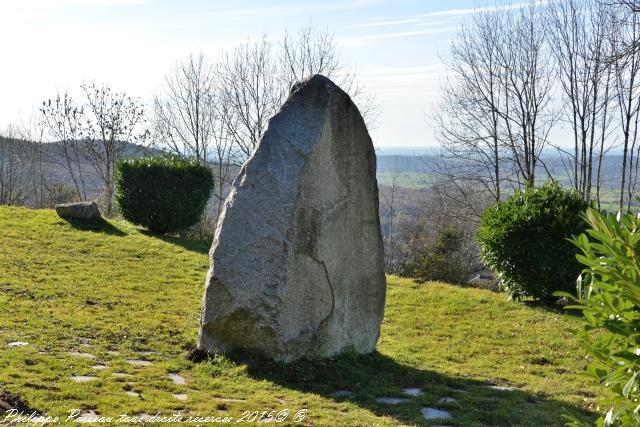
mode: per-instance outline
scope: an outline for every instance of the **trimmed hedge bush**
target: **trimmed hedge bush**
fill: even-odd
[[[478,232],[478,239],[481,245],[481,254],[484,261],[498,276],[502,286],[509,294],[511,298],[530,296],[539,300],[552,301],[554,291],[569,291],[574,289],[575,281],[582,269],[575,257],[578,250],[568,239],[585,231],[586,225],[582,215],[589,206],[576,191],[564,189],[555,182],[550,182],[539,188],[530,188],[523,191],[517,190],[514,195],[486,210],[483,214]]]
[[[185,229],[197,223],[201,217],[213,189],[213,176],[211,170],[201,165],[196,160],[188,161],[173,157],[145,157],[118,161],[116,173],[116,201],[124,218],[135,224],[143,226],[155,233],[168,233]]]

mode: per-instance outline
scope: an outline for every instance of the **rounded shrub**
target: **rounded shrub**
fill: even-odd
[[[211,170],[194,160],[185,160],[174,157],[144,157],[136,159],[129,159],[118,162],[116,173],[116,201],[124,218],[135,224],[141,225],[156,233],[167,233],[185,229],[197,223],[205,208],[213,188],[213,176]]]
[[[582,268],[576,259],[577,249],[569,240],[572,236],[579,235],[585,231],[586,225],[582,215],[589,206],[576,191],[564,189],[556,182],[549,182],[542,187],[516,191],[514,195],[486,210],[483,214],[478,232],[478,239],[481,245],[481,254],[484,261],[500,279],[502,287],[514,298],[530,296],[536,299],[550,301],[555,291],[569,291],[575,288],[575,281]]]

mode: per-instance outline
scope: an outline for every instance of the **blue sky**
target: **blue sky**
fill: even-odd
[[[438,55],[445,55],[457,27],[477,2],[467,0],[350,0],[304,1],[282,0],[266,1],[142,0],[4,0],[0,3],[0,39],[2,43],[3,65],[0,70],[0,128],[27,118],[44,98],[53,97],[57,90],[75,90],[82,81],[104,82],[148,101],[161,84],[164,75],[176,61],[192,52],[202,51],[213,58],[224,49],[267,32],[276,39],[287,29],[292,32],[309,23],[334,32],[343,64],[357,67],[360,81],[375,94],[381,108],[381,115],[371,135],[377,148],[433,146],[433,131],[425,115],[438,97],[438,82],[444,72]]]

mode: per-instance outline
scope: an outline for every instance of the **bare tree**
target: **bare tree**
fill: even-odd
[[[442,86],[443,98],[432,116],[436,124],[436,136],[443,150],[442,156],[427,167],[436,173],[447,190],[443,194],[458,205],[462,204],[468,220],[477,220],[486,205],[487,196],[495,202],[500,200],[505,190],[534,185],[542,151],[548,140],[549,133],[556,120],[552,99],[553,81],[551,57],[545,42],[543,23],[538,18],[541,8],[539,3],[532,1],[527,4],[504,8],[482,9],[471,15],[470,20],[462,26],[451,46],[450,56],[446,61],[447,77]]]
[[[337,81],[351,96],[358,106],[369,126],[374,122],[378,113],[375,101],[356,81],[354,72],[344,69],[341,65],[332,33],[322,32],[310,25],[303,28],[294,35],[287,33],[279,45],[273,42],[266,33],[259,41],[248,41],[238,46],[231,52],[224,53],[218,68],[218,73],[222,94],[220,102],[228,108],[226,116],[228,133],[239,153],[241,162],[252,153],[267,125],[268,120],[276,113],[286,98],[292,84],[296,81],[314,74],[320,73]]]
[[[10,126],[0,135],[0,204],[9,205],[17,205],[24,204],[30,194],[29,190],[31,162],[29,142],[22,139],[18,133],[16,127]]]
[[[274,47],[272,43],[265,34],[260,41],[254,42],[248,41],[236,47],[232,52],[224,53],[218,71],[222,93],[222,101],[228,108],[228,113],[225,117],[227,131],[235,146],[241,154],[243,159],[251,155],[267,125],[269,118],[275,114],[284,96],[284,89],[279,80],[279,66],[273,53]]]
[[[277,53],[282,77],[286,92],[294,83],[312,75],[321,74],[335,81],[344,91],[348,93],[357,105],[368,127],[375,127],[380,112],[374,96],[359,83],[356,69],[345,67],[340,58],[334,38],[334,34],[326,30],[322,30],[310,24],[299,29],[294,35],[286,31]]]
[[[501,118],[499,114],[503,95],[499,79],[501,70],[499,61],[500,25],[500,15],[492,12],[481,12],[473,15],[470,22],[462,25],[455,40],[451,44],[450,57],[443,60],[447,68],[447,76],[441,87],[442,98],[432,116],[436,124],[436,137],[442,148],[443,161],[436,164],[436,173],[446,180],[463,180],[475,183],[476,190],[480,188],[489,193],[496,202],[501,199],[501,185],[504,178],[501,168],[506,153],[501,142]]]
[[[501,11],[502,17],[501,32],[498,54],[501,69],[499,81],[503,98],[499,114],[503,120],[504,130],[502,139],[511,152],[511,156],[522,184],[529,186],[535,186],[536,171],[542,150],[547,143],[549,133],[557,118],[557,113],[553,110],[552,98],[554,77],[552,71],[551,55],[546,44],[544,22],[538,17],[542,6],[539,2],[531,1],[524,6]]]
[[[73,183],[78,199],[87,200],[87,190],[85,182],[86,151],[82,149],[83,125],[83,117],[84,111],[66,91],[62,95],[58,93],[55,98],[44,101],[41,108],[42,127],[46,138],[55,145],[56,149],[49,159],[53,163],[57,164],[65,169]]]
[[[614,57],[613,63],[617,105],[620,116],[620,124],[622,135],[622,141],[623,157],[622,161],[619,203],[619,209],[623,208],[625,203],[630,206],[632,195],[631,185],[634,180],[634,151],[636,147],[640,106],[640,92],[638,84],[640,77],[640,51],[634,50],[627,55]],[[626,31],[631,38],[637,38],[640,33],[640,17],[634,14],[627,24],[613,32],[612,36],[617,38],[618,43]]]
[[[215,128],[216,87],[213,67],[208,63],[203,53],[192,55],[177,63],[173,71],[166,76],[163,91],[154,97],[154,122],[156,134],[159,143],[168,148],[175,154],[181,157],[194,158],[202,164],[207,164],[209,151]]]
[[[92,166],[102,182],[104,191],[107,216],[113,213],[114,178],[116,162],[126,156],[135,155],[144,149],[147,143],[148,132],[144,126],[144,109],[140,101],[129,96],[124,92],[112,91],[110,87],[106,85],[99,86],[92,83],[81,85],[86,101],[86,105],[83,111],[84,125],[84,137],[86,142],[87,152]]]
[[[574,147],[573,153],[569,153],[570,162],[573,166],[571,180],[574,188],[580,192],[585,200],[591,200],[594,181],[597,187],[596,198],[599,204],[600,186],[600,169],[603,155],[605,151],[605,136],[610,123],[609,112],[611,71],[604,60],[610,55],[608,38],[611,32],[608,8],[595,0],[568,0],[560,2],[551,2],[549,8],[549,38],[556,63],[559,80],[564,93],[563,99],[565,116],[573,131]]]

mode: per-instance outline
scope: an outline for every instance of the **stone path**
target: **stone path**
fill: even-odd
[[[90,367],[93,369],[100,370],[107,369],[107,366],[103,364],[97,364]]]
[[[132,365],[141,366],[148,366],[153,365],[153,362],[145,360],[137,359],[127,359],[126,362]]]
[[[423,416],[426,420],[444,420],[452,418],[451,414],[447,411],[428,407],[424,407],[420,410]]]
[[[382,396],[384,397],[379,397],[374,400],[379,403],[386,404],[395,405],[405,403],[409,401],[409,399],[403,398],[390,397]]]
[[[424,393],[421,389],[417,388],[404,388],[406,389],[402,389],[404,395],[415,397],[423,395]]]
[[[69,355],[76,357],[93,359],[97,357],[96,356],[90,353],[82,352],[72,351],[68,353],[70,354]]]
[[[81,383],[93,381],[98,379],[98,377],[92,376],[83,376],[79,375],[81,376],[71,376],[71,379],[75,382]]]
[[[489,385],[484,387],[498,391],[513,391],[517,389],[513,387],[503,386],[493,385]]]
[[[166,376],[170,379],[171,379],[174,384],[179,385],[184,385],[186,384],[186,380],[183,377],[176,373],[170,373]]]
[[[428,407],[422,407],[420,411],[424,419],[428,421],[441,420],[449,420],[453,418],[449,411],[443,409]],[[411,400],[407,398],[392,397],[386,396],[382,396],[375,399],[377,403],[392,405],[404,404]],[[424,395],[423,389],[417,388],[405,388],[401,390],[404,395],[412,397],[418,397]],[[443,404],[448,404],[455,403],[456,399],[452,397],[446,396],[439,399],[438,403]],[[331,394],[335,397],[340,396],[338,393],[351,393],[350,391],[340,390]]]
[[[120,377],[118,378],[125,377],[130,377],[131,375],[126,373],[116,372],[115,372],[111,374],[113,377]]]
[[[188,400],[188,395],[186,394],[172,394],[172,396],[176,399],[180,401],[184,401]]]

